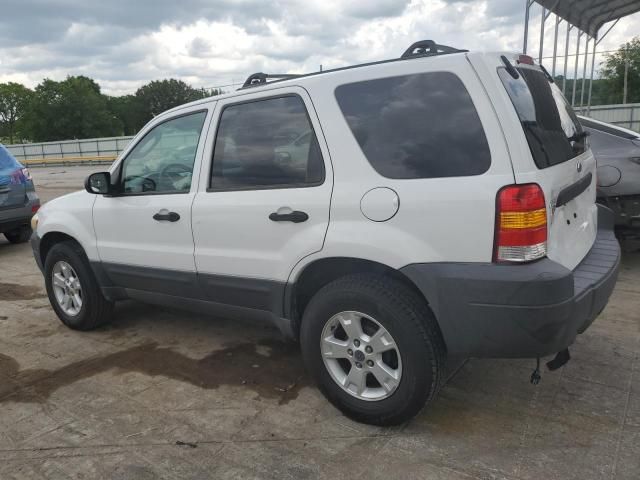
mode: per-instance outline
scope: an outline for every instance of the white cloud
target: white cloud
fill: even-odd
[[[110,2],[79,0],[5,0],[12,15],[0,19],[0,81],[19,81],[33,87],[45,77],[61,79],[68,75],[82,74],[95,78],[107,94],[133,93],[137,87],[153,79],[176,77],[198,86],[212,86],[241,83],[248,74],[258,71],[285,73],[317,70],[320,64],[327,68],[399,56],[413,41],[430,38],[444,44],[475,50],[521,50],[525,6],[516,0],[350,0],[327,0],[315,2],[300,0],[185,0],[178,2],[171,0],[114,0]],[[599,48],[608,51],[640,32],[640,16],[636,14],[621,21]],[[530,52],[537,56],[539,40],[539,9],[534,8],[531,21]],[[552,54],[553,22],[549,21],[545,37],[545,54]],[[563,52],[564,28],[560,28],[559,51]],[[557,70],[562,71],[563,64],[560,60]]]

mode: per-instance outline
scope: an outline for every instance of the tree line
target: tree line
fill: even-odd
[[[153,81],[141,87],[133,95],[109,96],[102,93],[99,85],[93,79],[83,76],[70,76],[62,81],[44,80],[32,90],[18,83],[0,83],[0,142],[10,143],[50,141],[128,135],[136,134],[150,119],[166,110],[191,101],[222,93],[216,89],[210,90],[195,88],[180,80],[172,79]],[[601,78],[594,80],[592,92],[592,105],[617,104],[622,102],[626,76],[628,103],[640,103],[640,36],[623,45],[614,53],[607,55],[601,69]],[[576,86],[576,105],[580,105],[581,98],[587,103],[589,82],[585,81],[585,94],[582,95],[582,79],[578,79]],[[565,95],[571,101],[573,90],[573,79],[567,79]],[[562,87],[562,77],[556,77],[557,84]]]
[[[153,81],[141,87],[133,95],[111,96],[103,94],[97,82],[85,76],[70,76],[61,81],[45,79],[32,90],[16,82],[0,83],[0,142],[8,144],[27,142],[39,142],[129,135],[133,135],[155,116],[164,111],[185,103],[222,93],[220,89],[209,89],[195,88],[180,80],[172,79]]]

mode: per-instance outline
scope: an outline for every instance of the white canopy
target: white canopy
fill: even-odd
[[[640,11],[640,0],[535,0],[540,4],[571,24],[575,26],[592,37],[596,36],[600,28],[606,23],[634,13]]]

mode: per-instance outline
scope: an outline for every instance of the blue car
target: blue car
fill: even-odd
[[[15,158],[4,146],[0,144],[0,232],[12,243],[20,243],[28,241],[32,233],[30,223],[32,217],[40,207],[40,201],[36,193],[32,179],[28,169],[18,162]]]

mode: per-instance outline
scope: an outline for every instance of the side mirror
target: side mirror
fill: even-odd
[[[109,172],[97,172],[99,173],[94,173],[88,176],[85,181],[85,187],[86,191],[92,194],[100,194],[105,195],[111,193],[111,180]]]

